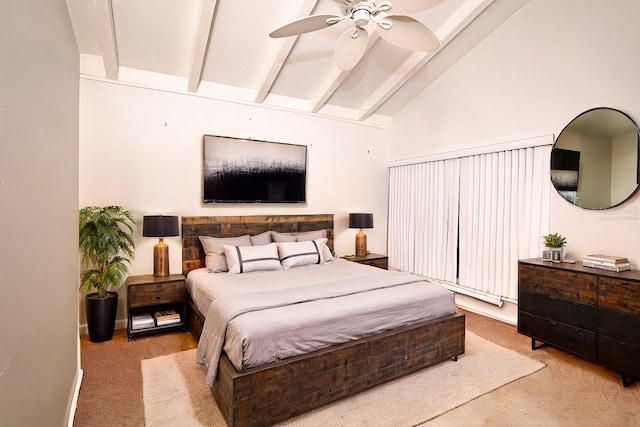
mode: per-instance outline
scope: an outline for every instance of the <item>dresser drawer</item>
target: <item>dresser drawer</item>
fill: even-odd
[[[140,305],[159,304],[174,302],[182,302],[185,298],[185,291],[184,280],[177,282],[164,282],[141,285],[129,286],[128,300],[131,307],[135,307]]]
[[[598,313],[598,333],[640,345],[640,316],[604,308],[599,308]],[[640,359],[640,354],[637,355]]]
[[[530,291],[547,295],[551,297],[563,298],[568,300],[591,304],[596,304],[597,284],[597,277],[593,275],[571,271],[566,271],[554,268],[519,264],[519,287]]]
[[[531,292],[523,289],[519,289],[519,300],[518,298],[519,309],[528,313],[549,319],[553,319],[566,324],[575,326],[586,330],[595,332],[597,328],[597,310],[596,306],[563,299],[542,294]]]
[[[598,339],[599,352],[598,357],[599,362],[619,371],[636,377],[640,377],[640,346],[629,343],[625,341],[616,339],[601,335]]]
[[[598,288],[599,293],[598,300],[599,306],[621,311],[628,313],[640,315],[640,282],[631,281],[608,277],[599,277]]]
[[[596,333],[579,328],[522,311],[518,311],[518,332],[536,339],[545,343],[559,347],[590,359],[596,360]]]

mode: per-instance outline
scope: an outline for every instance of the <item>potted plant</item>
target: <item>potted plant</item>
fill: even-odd
[[[126,277],[130,261],[135,255],[134,251],[135,247],[132,235],[134,221],[131,213],[120,206],[108,206],[104,207],[90,206],[81,209],[79,213],[79,247],[82,253],[82,260],[86,267],[81,276],[81,285],[88,293],[85,298],[87,319],[90,341],[95,342],[109,341],[113,336],[118,300],[117,289],[121,286]]]
[[[566,238],[558,233],[554,233],[543,236],[545,246],[549,248],[550,254],[550,260],[556,262],[562,262],[564,259],[564,252],[563,248],[566,243]],[[545,258],[543,254],[543,259]]]

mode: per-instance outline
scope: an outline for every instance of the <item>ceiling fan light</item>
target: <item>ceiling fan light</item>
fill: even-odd
[[[353,18],[356,26],[361,27],[363,27],[367,25],[369,21],[370,17],[370,12],[364,9],[360,9],[353,12]]]

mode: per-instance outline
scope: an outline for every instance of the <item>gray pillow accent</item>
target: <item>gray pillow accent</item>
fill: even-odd
[[[243,246],[250,246],[251,242],[249,234],[244,236],[225,238],[221,238],[205,236],[198,236],[203,247],[205,254],[205,265],[208,270],[215,273],[228,271],[227,262],[224,251],[224,245]]]
[[[267,231],[256,235],[250,236],[251,244],[253,246],[265,245],[269,244],[273,242],[272,237],[272,233],[271,231]]]

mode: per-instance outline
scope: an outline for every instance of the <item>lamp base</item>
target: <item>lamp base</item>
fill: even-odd
[[[355,241],[355,248],[356,246],[355,255],[358,256],[366,256],[367,254],[367,249],[366,234],[361,230],[356,234]]]
[[[169,276],[169,254],[168,245],[163,242],[163,238],[161,236],[159,243],[154,246],[154,276],[159,277]]]

